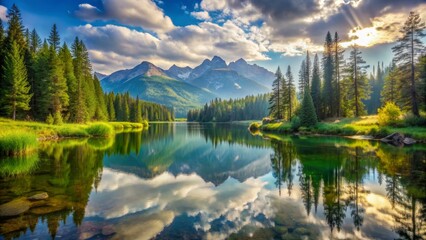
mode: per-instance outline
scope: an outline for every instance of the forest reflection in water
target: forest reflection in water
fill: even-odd
[[[153,124],[147,131],[117,134],[114,139],[95,139],[71,140],[42,144],[38,153],[25,159],[3,159],[0,163],[0,205],[41,191],[49,193],[49,198],[30,206],[29,210],[18,216],[0,218],[0,237],[7,239],[18,237],[23,239],[53,237],[69,239],[88,238],[166,239],[175,238],[197,239],[201,238],[262,239],[273,239],[303,237],[310,239],[355,238],[387,239],[391,238],[414,239],[424,239],[426,232],[426,176],[426,147],[422,145],[405,148],[396,148],[375,142],[326,137],[295,137],[274,135],[252,136],[244,126],[224,124]],[[110,234],[104,234],[106,228]]]

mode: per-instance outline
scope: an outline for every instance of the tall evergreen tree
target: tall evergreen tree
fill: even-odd
[[[142,118],[141,107],[139,100],[139,98],[137,95],[136,101],[133,106],[134,107],[132,119],[133,122],[138,122],[138,123],[142,122]]]
[[[57,28],[56,24],[54,24],[51,29],[50,34],[48,40],[51,47],[56,51],[59,49],[60,43],[60,37]]]
[[[49,113],[49,109],[51,102],[51,86],[49,80],[50,70],[49,66],[50,58],[50,52],[49,47],[47,41],[44,41],[43,45],[39,51],[36,55],[34,66],[33,97],[32,101],[32,105],[36,107],[33,111],[36,119],[44,121]]]
[[[299,86],[300,99],[303,99],[305,86],[306,86],[306,73],[305,68],[306,70],[306,64],[305,60],[302,60],[299,72],[299,79],[298,88]]]
[[[6,92],[3,99],[4,103],[7,113],[11,114],[14,121],[16,118],[18,112],[30,110],[30,105],[29,105],[32,95],[30,92],[30,87],[27,78],[26,68],[24,62],[24,60],[20,53],[18,44],[12,41],[11,50],[6,57],[5,61],[4,70],[5,88]]]
[[[3,78],[3,69],[5,57],[6,52],[5,51],[5,34],[2,20],[0,18],[0,100],[4,98],[5,90],[5,82]],[[1,108],[0,111],[0,115],[3,115],[3,112]]]
[[[385,78],[384,86],[381,92],[381,95],[382,99],[381,101],[383,106],[385,102],[390,102],[397,103],[397,101],[399,94],[397,90],[397,86],[398,70],[394,61],[393,60],[390,68],[389,73]]]
[[[22,54],[23,54],[25,49],[27,45],[24,34],[24,27],[22,21],[21,13],[18,7],[17,7],[14,3],[10,9],[9,9],[7,17],[8,19],[8,23],[7,36],[5,40],[6,48],[11,51],[12,43],[14,42],[17,44],[21,55]]]
[[[333,41],[333,52],[334,74],[334,79],[333,83],[334,95],[334,99],[336,108],[336,116],[340,117],[342,115],[341,110],[341,98],[342,100],[341,93],[341,70],[343,65],[344,67],[344,50],[341,46],[341,40],[337,32],[335,32],[335,35]]]
[[[60,122],[62,122],[62,113],[69,105],[69,99],[67,81],[64,75],[64,71],[63,64],[60,58],[59,58],[53,45],[50,46],[49,69],[50,67],[49,79],[50,101],[49,101],[51,105],[49,109],[53,116],[60,116]]]
[[[62,62],[63,66],[64,76],[66,80],[67,88],[67,93],[69,97],[69,103],[68,112],[64,113],[66,114],[66,119],[68,122],[70,118],[73,119],[74,113],[78,110],[76,109],[80,107],[77,104],[77,80],[74,74],[74,70],[73,61],[72,55],[66,43],[64,43],[62,47],[59,51],[59,57]]]
[[[269,107],[270,112],[270,116],[271,116],[278,119],[282,119],[283,117],[282,106],[283,108],[282,95],[282,88],[283,76],[281,72],[280,67],[278,67],[276,72],[275,75],[276,78],[273,83],[272,88],[272,94],[270,98],[270,109]]]
[[[321,81],[320,76],[319,61],[318,56],[319,55],[315,54],[312,74],[311,95],[314,105],[317,117],[321,116],[320,112],[321,110]]]
[[[305,88],[310,88],[311,84],[311,77],[310,79],[312,69],[311,64],[310,55],[308,49],[306,53],[305,66]]]
[[[318,122],[318,119],[315,110],[314,104],[308,86],[308,88],[305,89],[300,111],[299,118],[300,116],[301,125],[305,127],[311,127],[315,126]]]
[[[326,38],[324,46],[323,61],[323,76],[324,80],[323,95],[323,99],[324,117],[332,117],[335,113],[335,105],[334,100],[335,100],[333,88],[334,69],[333,56],[333,41],[330,32],[327,32]],[[314,98],[314,103],[316,101]]]
[[[75,94],[75,106],[73,114],[70,121],[81,123],[89,120],[89,115],[86,102],[84,91],[85,84],[84,83],[87,76],[87,67],[85,62],[85,58],[81,44],[80,40],[76,37],[72,46],[73,57],[74,75],[76,78],[77,86]]]
[[[395,55],[395,60],[398,65],[400,74],[399,85],[399,91],[401,91],[401,102],[404,108],[409,109],[414,115],[419,116],[419,106],[420,98],[418,89],[419,89],[418,77],[416,80],[416,62],[424,50],[422,39],[426,35],[423,31],[425,30],[425,23],[421,21],[419,14],[414,12],[410,12],[409,16],[401,31],[403,35],[398,41],[398,44],[392,48]]]
[[[41,47],[42,43],[42,42],[36,30],[34,28],[31,32],[30,37],[29,47],[30,51],[32,54],[36,54],[40,47]]]
[[[287,69],[286,75],[287,81],[287,91],[288,91],[287,95],[287,99],[286,101],[288,105],[288,119],[291,120],[292,118],[293,113],[296,106],[296,92],[294,82],[293,73],[292,75],[290,64]]]
[[[362,58],[361,53],[357,46],[353,46],[348,62],[347,66],[345,70],[347,76],[345,80],[346,93],[348,98],[348,112],[353,112],[354,116],[357,117],[365,114],[365,109],[364,105],[362,101],[369,98],[370,90],[365,70],[368,66]]]
[[[101,86],[99,80],[96,75],[93,76],[93,80],[95,91],[96,103],[97,103],[95,115],[95,120],[102,121],[106,121],[108,120],[108,116],[107,107],[104,99],[102,87]]]

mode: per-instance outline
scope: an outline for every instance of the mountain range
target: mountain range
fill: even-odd
[[[220,57],[214,56],[211,60],[207,59],[194,68],[188,67],[181,67],[174,65],[165,71],[152,63],[145,61],[131,69],[121,70],[115,72],[108,76],[96,72],[104,91],[108,92],[112,91],[118,93],[128,92],[134,97],[138,96],[141,99],[162,104],[173,108],[177,117],[184,117],[189,109],[196,108],[215,98],[239,98],[247,96],[269,92],[274,77],[273,73],[255,64],[254,65],[248,64],[243,58],[228,64]]]

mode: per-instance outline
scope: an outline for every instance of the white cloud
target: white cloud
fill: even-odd
[[[86,209],[86,216],[96,216],[106,219],[112,219],[124,217],[117,226],[117,234],[122,237],[133,239],[138,236],[145,236],[138,239],[150,239],[163,230],[164,227],[172,223],[175,217],[184,214],[191,216],[199,216],[200,220],[194,223],[194,227],[208,233],[212,222],[222,217],[234,223],[232,227],[227,227],[218,232],[209,233],[207,237],[211,239],[222,239],[239,230],[244,226],[255,223],[260,224],[254,218],[261,213],[268,219],[274,216],[270,200],[265,196],[270,192],[263,187],[267,184],[264,180],[251,178],[241,183],[234,179],[229,178],[222,184],[216,187],[212,183],[206,182],[199,176],[195,174],[174,176],[169,173],[164,173],[152,179],[141,179],[135,176],[123,173],[118,173],[108,169],[103,169],[102,180],[95,193],[90,196],[90,201]]]
[[[78,9],[75,13],[77,16],[87,21],[104,20],[116,20],[127,25],[141,27],[148,30],[152,30],[160,33],[168,31],[174,28],[174,25],[170,17],[166,16],[160,8],[151,0],[122,0],[118,1],[114,0],[103,0],[103,5],[104,11],[100,11],[96,8],[89,4],[80,4]]]
[[[231,61],[235,60],[236,56],[244,58],[248,60],[264,60],[268,59],[262,52],[266,51],[265,47],[249,37],[247,33],[231,21],[227,21],[222,26],[209,22],[203,22],[198,25],[191,25],[184,27],[177,27],[172,31],[162,34],[157,37],[149,33],[141,32],[117,25],[95,26],[88,24],[84,26],[79,26],[72,29],[76,35],[83,39],[88,47],[92,62],[95,70],[108,73],[125,68],[130,68],[136,65],[142,61],[150,61],[159,66],[164,68],[168,68],[173,64],[195,66],[205,59],[217,55],[221,56],[227,61]]]
[[[208,12],[206,11],[202,11],[198,12],[191,12],[191,16],[192,16],[197,19],[199,20],[203,20],[207,21],[212,19],[211,18]]]
[[[213,11],[224,10],[227,5],[226,0],[202,0],[200,4],[201,8],[207,11]]]
[[[7,8],[4,6],[0,5],[0,19],[3,21],[7,21]]]
[[[362,27],[360,26],[355,27],[348,32],[348,35],[352,40],[342,43],[343,47],[348,47],[354,44],[365,47],[370,47],[378,44],[391,43],[395,41],[401,37],[400,29],[401,29],[407,19],[408,13],[404,12],[391,12],[389,13],[383,13],[382,15],[375,17],[371,19],[371,26]],[[420,14],[421,19],[426,20],[426,4],[423,4],[412,10]]]

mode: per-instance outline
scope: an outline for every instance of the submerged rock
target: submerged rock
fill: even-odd
[[[16,216],[21,214],[29,210],[31,206],[31,202],[29,201],[25,198],[18,198],[7,203],[0,205],[0,217],[7,217]]]
[[[45,192],[41,192],[43,193],[36,194],[32,196],[28,197],[28,200],[34,201],[35,200],[44,200],[48,198],[49,197],[47,193]]]

